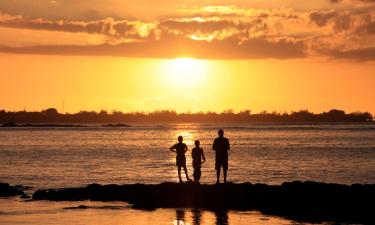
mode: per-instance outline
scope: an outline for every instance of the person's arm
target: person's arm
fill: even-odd
[[[206,160],[203,149],[201,151],[202,158],[203,160],[202,164],[206,162]]]
[[[230,143],[228,138],[227,141],[227,150],[230,150]]]
[[[184,152],[186,153],[188,150],[187,144],[186,146],[185,144],[185,148]]]
[[[175,152],[176,152],[175,148],[176,150],[176,145],[173,145],[170,149],[170,151]]]
[[[212,146],[212,150],[216,151],[216,140],[215,140]]]

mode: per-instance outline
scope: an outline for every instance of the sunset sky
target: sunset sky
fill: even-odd
[[[183,1],[151,0],[0,0],[0,109],[11,110],[38,110],[53,107],[65,112],[76,112],[82,110],[97,110],[148,111],[170,109],[180,112],[191,111],[214,111],[251,109],[254,113],[264,110],[280,112],[305,109],[315,112],[338,108],[348,111],[369,111],[375,115],[375,0],[311,0],[307,1],[285,0]]]

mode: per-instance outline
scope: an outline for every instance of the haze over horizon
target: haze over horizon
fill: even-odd
[[[229,109],[236,111],[250,109],[254,112],[267,111],[289,112],[304,109],[317,113],[337,108],[347,112],[368,111],[375,115],[375,92],[373,88],[375,81],[375,2],[366,0],[317,0],[306,2],[288,0],[252,1],[236,0],[231,2],[218,0],[202,1],[156,1],[144,0],[135,1],[115,0],[104,1],[62,0],[50,0],[20,1],[4,0],[0,3],[0,109],[11,111],[23,110],[36,111],[52,107],[71,113],[83,110],[118,110],[127,112],[135,111],[173,110],[180,112],[214,111],[219,112]]]

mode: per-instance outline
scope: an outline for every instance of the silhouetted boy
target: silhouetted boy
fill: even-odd
[[[192,181],[191,180],[188,176],[188,174],[186,166],[186,159],[185,154],[188,149],[187,145],[184,143],[182,143],[184,137],[180,136],[178,138],[178,142],[180,142],[176,144],[170,148],[170,151],[175,152],[177,153],[176,160],[176,164],[178,168],[178,172],[179,182],[182,183],[183,183],[182,179],[181,178],[181,167],[183,167],[185,172],[186,177],[188,181]]]
[[[201,164],[203,164],[206,160],[204,153],[202,148],[200,148],[200,141],[198,140],[195,141],[195,146],[196,146],[192,151],[193,165],[194,171],[193,175],[195,184],[196,182],[198,185],[201,177]],[[203,162],[202,160],[203,158]]]

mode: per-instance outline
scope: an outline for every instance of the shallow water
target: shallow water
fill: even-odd
[[[14,225],[21,224],[26,224],[33,225],[46,224],[93,225],[115,225],[122,224],[131,225],[135,224],[140,225],[214,225],[234,225],[249,224],[282,225],[303,224],[308,225],[308,223],[295,222],[291,220],[275,216],[269,216],[253,211],[243,212],[239,211],[217,212],[205,211],[197,209],[186,209],[182,208],[176,209],[159,209],[152,211],[132,210],[129,205],[118,202],[112,202],[108,203],[84,201],[82,202],[54,202],[36,201],[26,202],[16,199],[0,199],[0,224],[10,224]],[[79,206],[85,206],[85,209],[80,208]]]
[[[214,153],[211,149],[211,145],[216,135],[217,127],[197,124],[180,124],[178,125],[148,126],[136,126],[129,128],[105,128],[101,127],[69,128],[0,128],[0,181],[37,187],[56,187],[79,186],[95,182],[104,184],[113,183],[157,183],[167,181],[177,181],[174,153],[167,150],[174,143],[178,135],[182,134],[191,151],[195,139],[200,139],[207,158],[207,163],[203,165],[202,183],[211,183],[215,182]],[[231,142],[229,180],[233,182],[244,182],[278,184],[287,181],[308,180],[348,184],[357,183],[375,183],[375,125],[257,125],[241,126],[230,125],[224,127],[228,138]],[[192,174],[190,150],[187,154],[188,171]]]
[[[194,139],[200,139],[208,161],[202,168],[202,183],[215,183],[214,153],[211,149],[211,145],[216,135],[218,127],[210,125],[194,124],[174,124],[172,125],[135,125],[129,128],[103,127],[97,126],[74,128],[0,128],[0,181],[16,185],[20,184],[33,187],[29,192],[39,188],[80,186],[95,183],[107,184],[112,183],[120,184],[127,183],[157,183],[177,180],[175,164],[175,155],[167,149],[174,143],[178,135],[183,135],[191,151]],[[278,184],[286,181],[307,180],[347,184],[360,183],[375,183],[375,125],[231,125],[222,126],[231,142],[229,180],[233,182],[244,182]],[[154,211],[144,211],[134,210],[124,203],[62,202],[26,202],[16,198],[0,199],[0,224],[220,224],[301,224],[284,218],[263,215],[257,212],[242,212],[230,211],[224,214],[188,209],[161,209]],[[187,157],[188,172],[192,174],[190,151]],[[76,209],[80,205],[90,206],[85,209]]]

